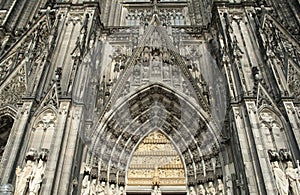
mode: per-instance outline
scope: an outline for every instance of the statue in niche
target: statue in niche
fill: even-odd
[[[206,193],[206,191],[203,185],[201,183],[198,188],[198,195],[205,195]]]
[[[115,185],[113,184],[112,183],[109,189],[108,195],[115,195],[116,193]]]
[[[152,70],[154,74],[159,74],[161,69],[160,64],[160,57],[158,52],[155,52],[153,56],[152,63]]]
[[[27,190],[28,184],[32,175],[33,170],[35,167],[36,166],[34,162],[30,159],[28,159],[27,161],[26,159],[26,164],[22,171],[20,167],[17,167],[16,172],[16,177],[17,175],[16,182],[16,186],[15,195],[24,195]]]
[[[190,186],[190,190],[189,195],[196,195],[196,194],[195,190],[193,186]]]
[[[272,164],[273,169],[273,173],[275,178],[277,188],[280,195],[288,195],[289,187],[288,179],[287,178],[285,174],[279,166],[278,161],[274,161]]]
[[[139,83],[140,79],[140,65],[138,64],[134,66],[133,75],[134,84],[135,83]]]
[[[297,168],[293,168],[293,163],[290,161],[288,161],[287,164],[287,168],[285,170],[286,174],[289,184],[289,186],[291,190],[294,195],[299,195],[300,193],[300,179],[298,175],[299,174]]]
[[[211,195],[216,195],[216,192],[213,182],[209,182],[208,185],[208,194]]]
[[[125,190],[123,186],[121,186],[119,190],[119,195],[126,195],[126,194]]]
[[[162,59],[164,63],[168,63],[169,61],[170,56],[169,55],[168,50],[165,46],[163,49]]]
[[[163,78],[166,79],[170,79],[170,69],[168,64],[167,63],[163,63]]]
[[[152,189],[151,195],[162,195],[162,194],[159,187],[156,185],[155,184],[153,191]]]
[[[84,178],[82,182],[82,186],[81,195],[89,195],[90,191],[90,185],[89,176],[90,175],[86,174],[85,173]]]
[[[105,195],[106,194],[105,187],[105,182],[100,182],[102,183],[97,185],[97,189],[96,190],[98,195]]]
[[[218,186],[217,185],[218,190],[218,194],[220,195],[224,195],[224,185],[221,179],[219,179],[217,180]]]
[[[39,159],[38,161],[38,165],[34,168],[31,178],[30,182],[29,183],[29,195],[35,195],[39,194],[39,189],[40,191],[41,184],[43,180],[45,168],[45,163],[43,159]]]
[[[149,47],[146,46],[144,49],[143,56],[143,61],[145,62],[149,62],[150,60],[150,58],[151,54],[150,56],[151,51]]]
[[[97,195],[97,180],[96,179],[92,179],[92,181],[90,187],[90,195]]]

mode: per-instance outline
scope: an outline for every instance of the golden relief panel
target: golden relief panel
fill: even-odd
[[[169,139],[165,135],[158,131],[156,131],[148,135],[140,144],[135,151],[131,160],[128,172],[128,185],[134,186],[139,185],[150,186],[154,185],[167,186],[173,185],[180,186],[180,185],[185,186],[186,182],[183,164],[178,153],[173,145]]]

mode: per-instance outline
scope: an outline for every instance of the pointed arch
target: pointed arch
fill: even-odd
[[[29,141],[29,148],[41,149],[45,149],[49,150],[55,133],[55,130],[57,118],[57,114],[55,109],[51,106],[47,106],[41,110],[37,113],[36,112],[35,118],[32,124],[31,131],[31,135]]]
[[[209,159],[218,155],[220,150],[220,133],[210,116],[199,106],[195,106],[195,103],[189,101],[184,94],[180,94],[162,84],[155,83],[143,88],[120,101],[109,111],[105,115],[95,128],[90,140],[90,150],[94,157],[99,158],[105,176],[101,176],[104,181],[106,176],[111,183],[110,178],[114,178],[116,168],[120,171],[125,173],[128,168],[128,163],[132,156],[133,152],[140,142],[151,132],[155,129],[159,130],[170,139],[178,150],[183,160],[188,181],[188,185],[195,185],[198,175],[210,176],[213,181],[214,173],[218,172],[214,170],[211,175],[204,173],[207,167],[203,167],[204,161]],[[218,168],[221,176],[222,174],[220,160],[218,160],[218,164],[211,164],[211,170]]]
[[[261,126],[261,130],[263,134],[263,139],[265,144],[266,150],[270,149],[279,151],[281,149],[288,149],[289,147],[288,137],[285,129],[285,122],[282,117],[282,115],[275,110],[271,108],[268,106],[264,106],[259,112],[259,118],[261,122],[261,124],[266,124],[263,126]]]

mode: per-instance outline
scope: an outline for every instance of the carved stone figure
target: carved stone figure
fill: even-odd
[[[208,194],[211,195],[216,195],[216,191],[214,186],[213,183],[214,182],[209,182],[208,185]]]
[[[161,68],[160,65],[160,57],[158,53],[156,52],[153,57],[152,64],[152,70],[154,74],[156,74],[160,73]]]
[[[149,62],[150,58],[150,53],[151,51],[149,47],[145,47],[144,49],[144,53],[143,58],[144,62]]]
[[[89,175],[85,175],[83,180],[82,182],[82,186],[81,195],[89,195],[90,190],[90,186]]]
[[[125,190],[123,186],[121,186],[119,190],[119,195],[126,195],[126,194]]]
[[[273,171],[276,182],[276,184],[278,191],[280,195],[288,195],[289,187],[288,179],[287,178],[285,174],[279,166],[278,161],[275,161],[271,164],[273,164]]]
[[[116,193],[115,185],[113,184],[112,183],[109,189],[108,195],[115,195]]]
[[[95,179],[93,179],[90,186],[90,195],[97,195],[97,180]]]
[[[161,192],[159,187],[158,186],[154,186],[154,189],[152,190],[151,195],[161,195]]]
[[[105,182],[100,182],[102,183],[97,185],[97,189],[95,190],[97,190],[97,194],[100,195],[105,195],[106,194],[105,187]]]
[[[31,179],[29,183],[29,194],[31,195],[35,195],[39,194],[39,189],[40,191],[41,184],[43,180],[45,167],[45,162],[41,159],[39,159],[38,164],[33,171],[33,173]]]
[[[188,194],[192,195],[196,195],[196,194],[195,190],[193,186],[191,186],[190,189],[190,193]]]
[[[206,191],[203,185],[201,183],[198,188],[198,195],[205,195],[206,193]]]
[[[218,193],[219,195],[223,195],[224,193],[224,185],[221,179],[219,179],[217,180],[218,184]]]
[[[20,167],[17,167],[16,172],[17,177],[16,180],[15,195],[23,195],[27,190],[28,184],[32,175],[33,170],[35,167],[35,165],[33,161],[31,160],[27,160],[25,166],[22,171]]]
[[[293,194],[298,195],[300,194],[300,179],[297,172],[298,171],[296,167],[294,170],[292,162],[290,161],[287,162],[287,167],[285,171],[286,173],[287,178],[289,182],[289,186]]]

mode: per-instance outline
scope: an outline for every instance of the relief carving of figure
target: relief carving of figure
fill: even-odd
[[[33,171],[33,173],[31,179],[29,183],[29,194],[31,195],[35,195],[39,194],[39,189],[40,191],[41,184],[43,180],[45,168],[45,162],[41,159],[39,159],[38,162],[38,164]]]
[[[288,161],[287,163],[287,167],[285,171],[286,173],[287,178],[289,182],[289,186],[291,190],[294,195],[299,195],[300,193],[300,179],[297,172],[298,171],[297,168],[293,168],[293,165],[291,161]]]
[[[276,182],[276,184],[278,191],[280,195],[288,195],[289,187],[289,185],[288,180],[285,174],[279,166],[278,161],[275,161],[272,163],[273,167],[273,171]]]

